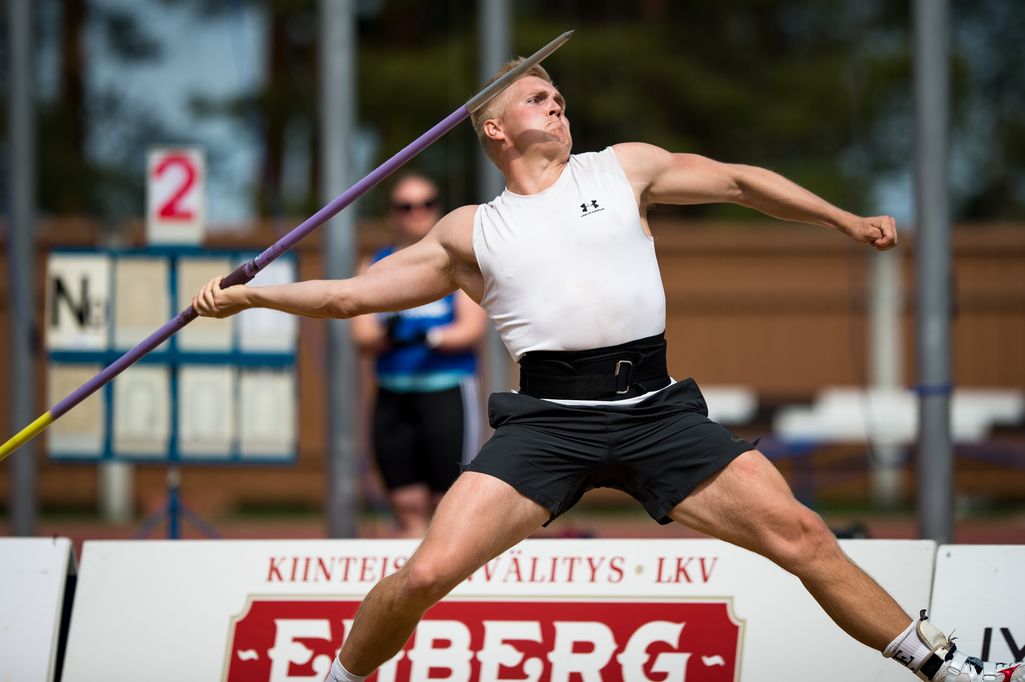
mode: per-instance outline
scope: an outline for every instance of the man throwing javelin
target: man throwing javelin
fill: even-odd
[[[520,367],[520,392],[491,395],[489,413],[496,432],[442,500],[423,542],[402,569],[379,582],[363,601],[328,680],[358,682],[399,651],[426,610],[482,565],[566,511],[590,488],[607,485],[630,493],[660,523],[675,522],[759,553],[799,578],[830,617],[852,637],[905,665],[923,680],[1025,682],[1025,665],[985,663],[966,656],[923,615],[913,621],[879,585],[845,556],[822,518],[796,501],[782,476],[758,450],[709,419],[700,390],[692,380],[673,381],[665,364],[665,298],[645,211],[652,204],[736,203],[781,219],[824,226],[881,251],[897,244],[892,217],[859,217],[842,210],[776,174],[760,168],[719,163],[694,154],[675,154],[644,143],[619,144],[600,152],[573,155],[564,99],[543,68],[535,67],[473,115],[474,127],[487,153],[504,175],[507,189],[487,205],[461,207],[444,216],[423,240],[378,262],[361,275],[343,281],[310,281],[280,286],[219,288],[220,277],[204,286],[192,303],[201,316],[224,317],[250,307],[265,307],[307,316],[344,318],[417,306],[461,289],[485,308]]]

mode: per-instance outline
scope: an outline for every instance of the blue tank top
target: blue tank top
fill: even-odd
[[[442,352],[429,348],[423,340],[389,349],[378,356],[376,362],[376,373],[379,386],[397,392],[423,392],[445,390],[458,386],[463,379],[477,373],[476,356],[473,350],[458,352]],[[429,329],[450,324],[455,320],[455,293],[438,300],[412,309],[390,313],[378,314],[379,321],[393,325],[396,336],[407,339],[422,338]],[[371,262],[376,262],[395,252],[393,247],[387,247],[374,254]]]

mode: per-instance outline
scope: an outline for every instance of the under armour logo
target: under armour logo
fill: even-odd
[[[911,667],[914,661],[913,656],[907,653],[900,649],[898,649],[895,653],[893,657],[895,660],[907,667]]]
[[[582,210],[581,216],[589,215],[598,212],[605,210],[599,206],[598,200],[590,200],[589,202],[585,202],[580,204],[581,212]]]

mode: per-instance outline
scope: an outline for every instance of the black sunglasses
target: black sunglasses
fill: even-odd
[[[438,204],[438,197],[433,197],[420,202],[392,202],[391,205],[392,210],[402,213],[410,213],[415,210],[422,209],[427,210],[434,209]]]

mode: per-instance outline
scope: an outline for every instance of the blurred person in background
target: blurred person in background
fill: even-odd
[[[460,474],[460,465],[468,463],[480,445],[476,349],[486,329],[486,313],[461,290],[434,301],[411,309],[353,317],[351,335],[358,349],[373,361],[377,389],[371,417],[371,440],[377,466],[385,486],[400,537],[422,537],[439,499]],[[393,184],[389,197],[388,216],[393,242],[360,264],[359,273],[363,273],[374,263],[421,240],[441,217],[439,194],[436,184],[421,174],[404,174]]]

